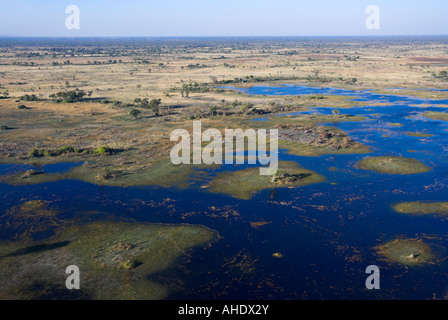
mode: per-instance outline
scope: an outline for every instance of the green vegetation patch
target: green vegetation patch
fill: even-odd
[[[314,126],[325,123],[347,122],[351,122],[362,121],[369,119],[362,116],[356,116],[345,114],[322,115],[314,114],[302,114],[304,115],[290,116],[286,115],[286,116],[271,117],[268,121],[264,123],[260,123],[259,125],[264,127],[268,126],[269,128],[273,125],[292,124],[296,124]]]
[[[355,147],[339,148],[335,148],[330,145],[314,145],[306,144],[294,141],[287,141],[279,139],[279,149],[286,149],[289,153],[293,155],[304,156],[308,156],[312,157],[317,156],[332,154],[366,154],[371,152],[370,148],[364,145],[358,143]]]
[[[444,214],[442,215],[448,214],[448,202],[421,202],[416,201],[412,202],[407,202],[399,203],[391,207],[396,211],[403,214],[417,215],[440,214]]]
[[[194,168],[192,165],[173,165],[169,159],[157,161],[153,164],[145,166],[107,163],[106,162],[100,163],[87,162],[81,166],[76,167],[63,177],[70,179],[76,179],[100,185],[117,186],[122,187],[151,185],[155,185],[165,187],[170,187],[174,186],[181,187],[188,187],[187,182]]]
[[[424,113],[423,112],[423,116],[430,119],[437,120],[448,121],[448,113],[442,112],[433,112],[429,111]]]
[[[413,239],[397,239],[387,242],[386,244],[378,246],[376,250],[378,254],[394,262],[402,264],[408,266],[421,266],[433,262],[435,259],[435,257],[430,246],[421,240]]]
[[[329,154],[362,154],[371,152],[370,148],[358,142],[353,140],[343,131],[333,127],[319,126],[322,123],[354,121],[363,121],[367,118],[356,116],[335,114],[333,115],[315,115],[283,116],[273,117],[266,121],[253,124],[266,128],[279,128],[279,148],[288,150],[290,154],[302,156],[319,156]]]
[[[233,197],[247,200],[251,198],[253,194],[259,191],[271,188],[284,187],[295,187],[304,186],[310,184],[323,182],[326,178],[312,171],[300,167],[294,162],[280,161],[277,173],[273,176],[264,176],[260,175],[259,168],[252,168],[231,172],[220,173],[212,180],[209,191],[216,193],[225,193]]]
[[[406,135],[414,137],[429,138],[435,136],[432,134],[421,133],[415,132],[417,133],[406,133]]]
[[[19,173],[8,177],[4,177],[3,180],[9,184],[14,185],[31,185],[44,183],[49,182],[57,181],[64,178],[64,174],[54,173],[46,173],[40,170],[30,169],[23,173]]]
[[[49,202],[40,200],[30,200],[32,201],[27,201],[18,206],[15,206],[7,210],[0,215],[0,239],[10,239],[19,240],[27,242],[53,235],[58,230],[65,228],[70,222],[67,220],[61,220],[59,216],[59,211],[54,208]]]
[[[67,91],[63,91],[52,94],[49,97],[54,99],[57,102],[72,103],[82,101],[84,96],[88,94],[82,90],[76,89],[77,90]]]
[[[432,170],[426,166],[416,159],[400,157],[395,157],[383,156],[381,157],[371,157],[361,160],[358,164],[362,169],[376,171],[381,173],[396,174],[413,174],[422,173]]]
[[[58,236],[39,243],[9,242],[0,243],[0,261],[2,290],[0,294],[0,299],[163,299],[169,294],[166,284],[156,283],[148,279],[148,275],[161,271],[171,266],[178,257],[184,256],[188,257],[188,252],[191,248],[208,243],[216,237],[216,232],[203,227],[187,225],[163,225],[115,222],[96,222],[85,225],[70,227]],[[65,270],[68,265],[75,265],[79,267],[81,275],[80,290],[67,290],[65,286]]]
[[[107,146],[102,146],[96,149],[84,149],[74,148],[70,146],[65,146],[60,148],[54,149],[46,149],[34,148],[29,151],[28,157],[32,158],[47,157],[56,157],[62,155],[68,154],[75,155],[109,155],[117,153],[121,151],[121,150],[114,149]]]
[[[159,186],[168,188],[173,187],[188,188],[188,182],[194,175],[197,169],[214,167],[205,165],[174,165],[169,159],[159,160],[153,163],[127,161],[117,155],[113,155],[108,157],[100,157],[87,161],[65,173],[47,173],[41,170],[32,169],[27,171],[7,176],[0,177],[2,181],[12,185],[31,185],[38,184],[66,179],[72,179],[79,180],[98,185],[107,186],[127,187],[138,186]],[[76,156],[73,160],[77,160]]]

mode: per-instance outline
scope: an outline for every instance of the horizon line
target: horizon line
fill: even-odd
[[[180,36],[129,36],[131,35],[125,36],[31,36],[21,35],[17,36],[9,35],[0,35],[0,38],[31,38],[35,39],[52,38],[56,38],[60,39],[63,38],[72,39],[76,38],[80,39],[85,38],[295,38],[304,37],[308,38],[315,37],[324,37],[328,38],[347,37],[429,37],[433,37],[448,36],[448,32],[447,34],[404,34],[382,35],[202,35]]]

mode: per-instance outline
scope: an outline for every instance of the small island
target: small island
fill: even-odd
[[[326,178],[312,171],[300,167],[294,162],[280,161],[278,170],[274,176],[263,176],[259,174],[259,168],[250,168],[233,172],[224,172],[217,175],[212,181],[209,191],[216,193],[224,193],[240,199],[249,200],[255,192],[271,188],[282,187],[295,187],[304,186],[310,184],[323,182]]]
[[[407,136],[422,138],[429,138],[434,136],[434,134],[430,134],[419,132],[414,132],[412,133],[406,133]]]
[[[0,227],[0,234],[11,233],[14,241],[0,241],[0,261],[2,290],[0,299],[36,300],[43,299],[92,299],[107,300],[164,299],[169,295],[169,289],[166,285],[151,280],[147,276],[179,265],[181,256],[186,256],[195,247],[204,246],[219,238],[217,232],[203,226],[158,224],[99,220],[94,222],[83,223],[76,219],[68,219],[48,201],[32,200],[10,209],[2,217],[6,224]],[[81,271],[81,290],[66,290],[64,272],[69,262],[77,266]],[[88,221],[93,217],[100,218],[107,213],[90,212],[79,216]]]
[[[362,169],[374,171],[381,173],[394,174],[414,174],[427,172],[432,169],[423,164],[419,161],[415,159],[402,157],[383,156],[381,157],[373,157],[365,158],[358,163],[358,164]]]
[[[448,202],[423,202],[416,201],[412,202],[404,202],[391,206],[395,211],[399,213],[413,215],[421,215],[440,214],[444,215],[448,214]]]
[[[402,264],[408,266],[421,266],[434,261],[435,257],[433,254],[430,246],[421,240],[417,239],[395,239],[377,247],[376,246],[376,251],[379,255],[384,257],[393,262]]]
[[[434,120],[437,120],[448,121],[448,113],[444,112],[436,112],[428,111],[423,114],[424,117]]]

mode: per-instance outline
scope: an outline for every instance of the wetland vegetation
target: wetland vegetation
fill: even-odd
[[[358,163],[361,168],[363,169],[376,171],[381,173],[396,174],[412,174],[423,173],[432,170],[426,166],[416,159],[400,157],[391,157],[383,156],[381,157],[371,157],[365,158]]]
[[[446,266],[446,219],[432,219],[429,215],[446,215],[448,114],[446,39],[442,37],[378,38],[286,38],[78,39],[28,39],[0,38],[0,188],[3,199],[0,209],[0,299],[172,299],[179,298],[218,299],[251,299],[396,298],[399,291],[404,298],[446,298],[448,283],[439,276]],[[170,160],[171,131],[181,128],[191,132],[193,120],[200,120],[204,129],[279,129],[279,169],[274,176],[259,176],[259,165],[173,165]],[[364,267],[374,262],[387,269],[390,287],[375,295],[364,290]],[[83,271],[83,289],[75,293],[65,290],[63,273],[67,264],[77,264]],[[417,292],[408,279],[425,282]],[[423,267],[428,271],[423,278],[419,272]]]
[[[393,209],[397,212],[405,214],[416,215],[425,215],[438,214],[443,215],[448,214],[448,202],[421,202],[415,201],[413,202],[406,202],[400,203],[393,205]]]

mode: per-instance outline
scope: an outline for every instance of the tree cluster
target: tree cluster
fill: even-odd
[[[161,99],[153,99],[149,101],[147,98],[142,99],[140,98],[136,98],[134,101],[137,107],[148,109],[154,112],[156,116],[159,116],[160,114],[159,106],[161,105]]]
[[[50,98],[54,98],[59,102],[63,102],[72,103],[82,101],[83,97],[86,95],[85,91],[77,89],[76,89],[72,91],[64,91],[55,93],[50,95]]]

